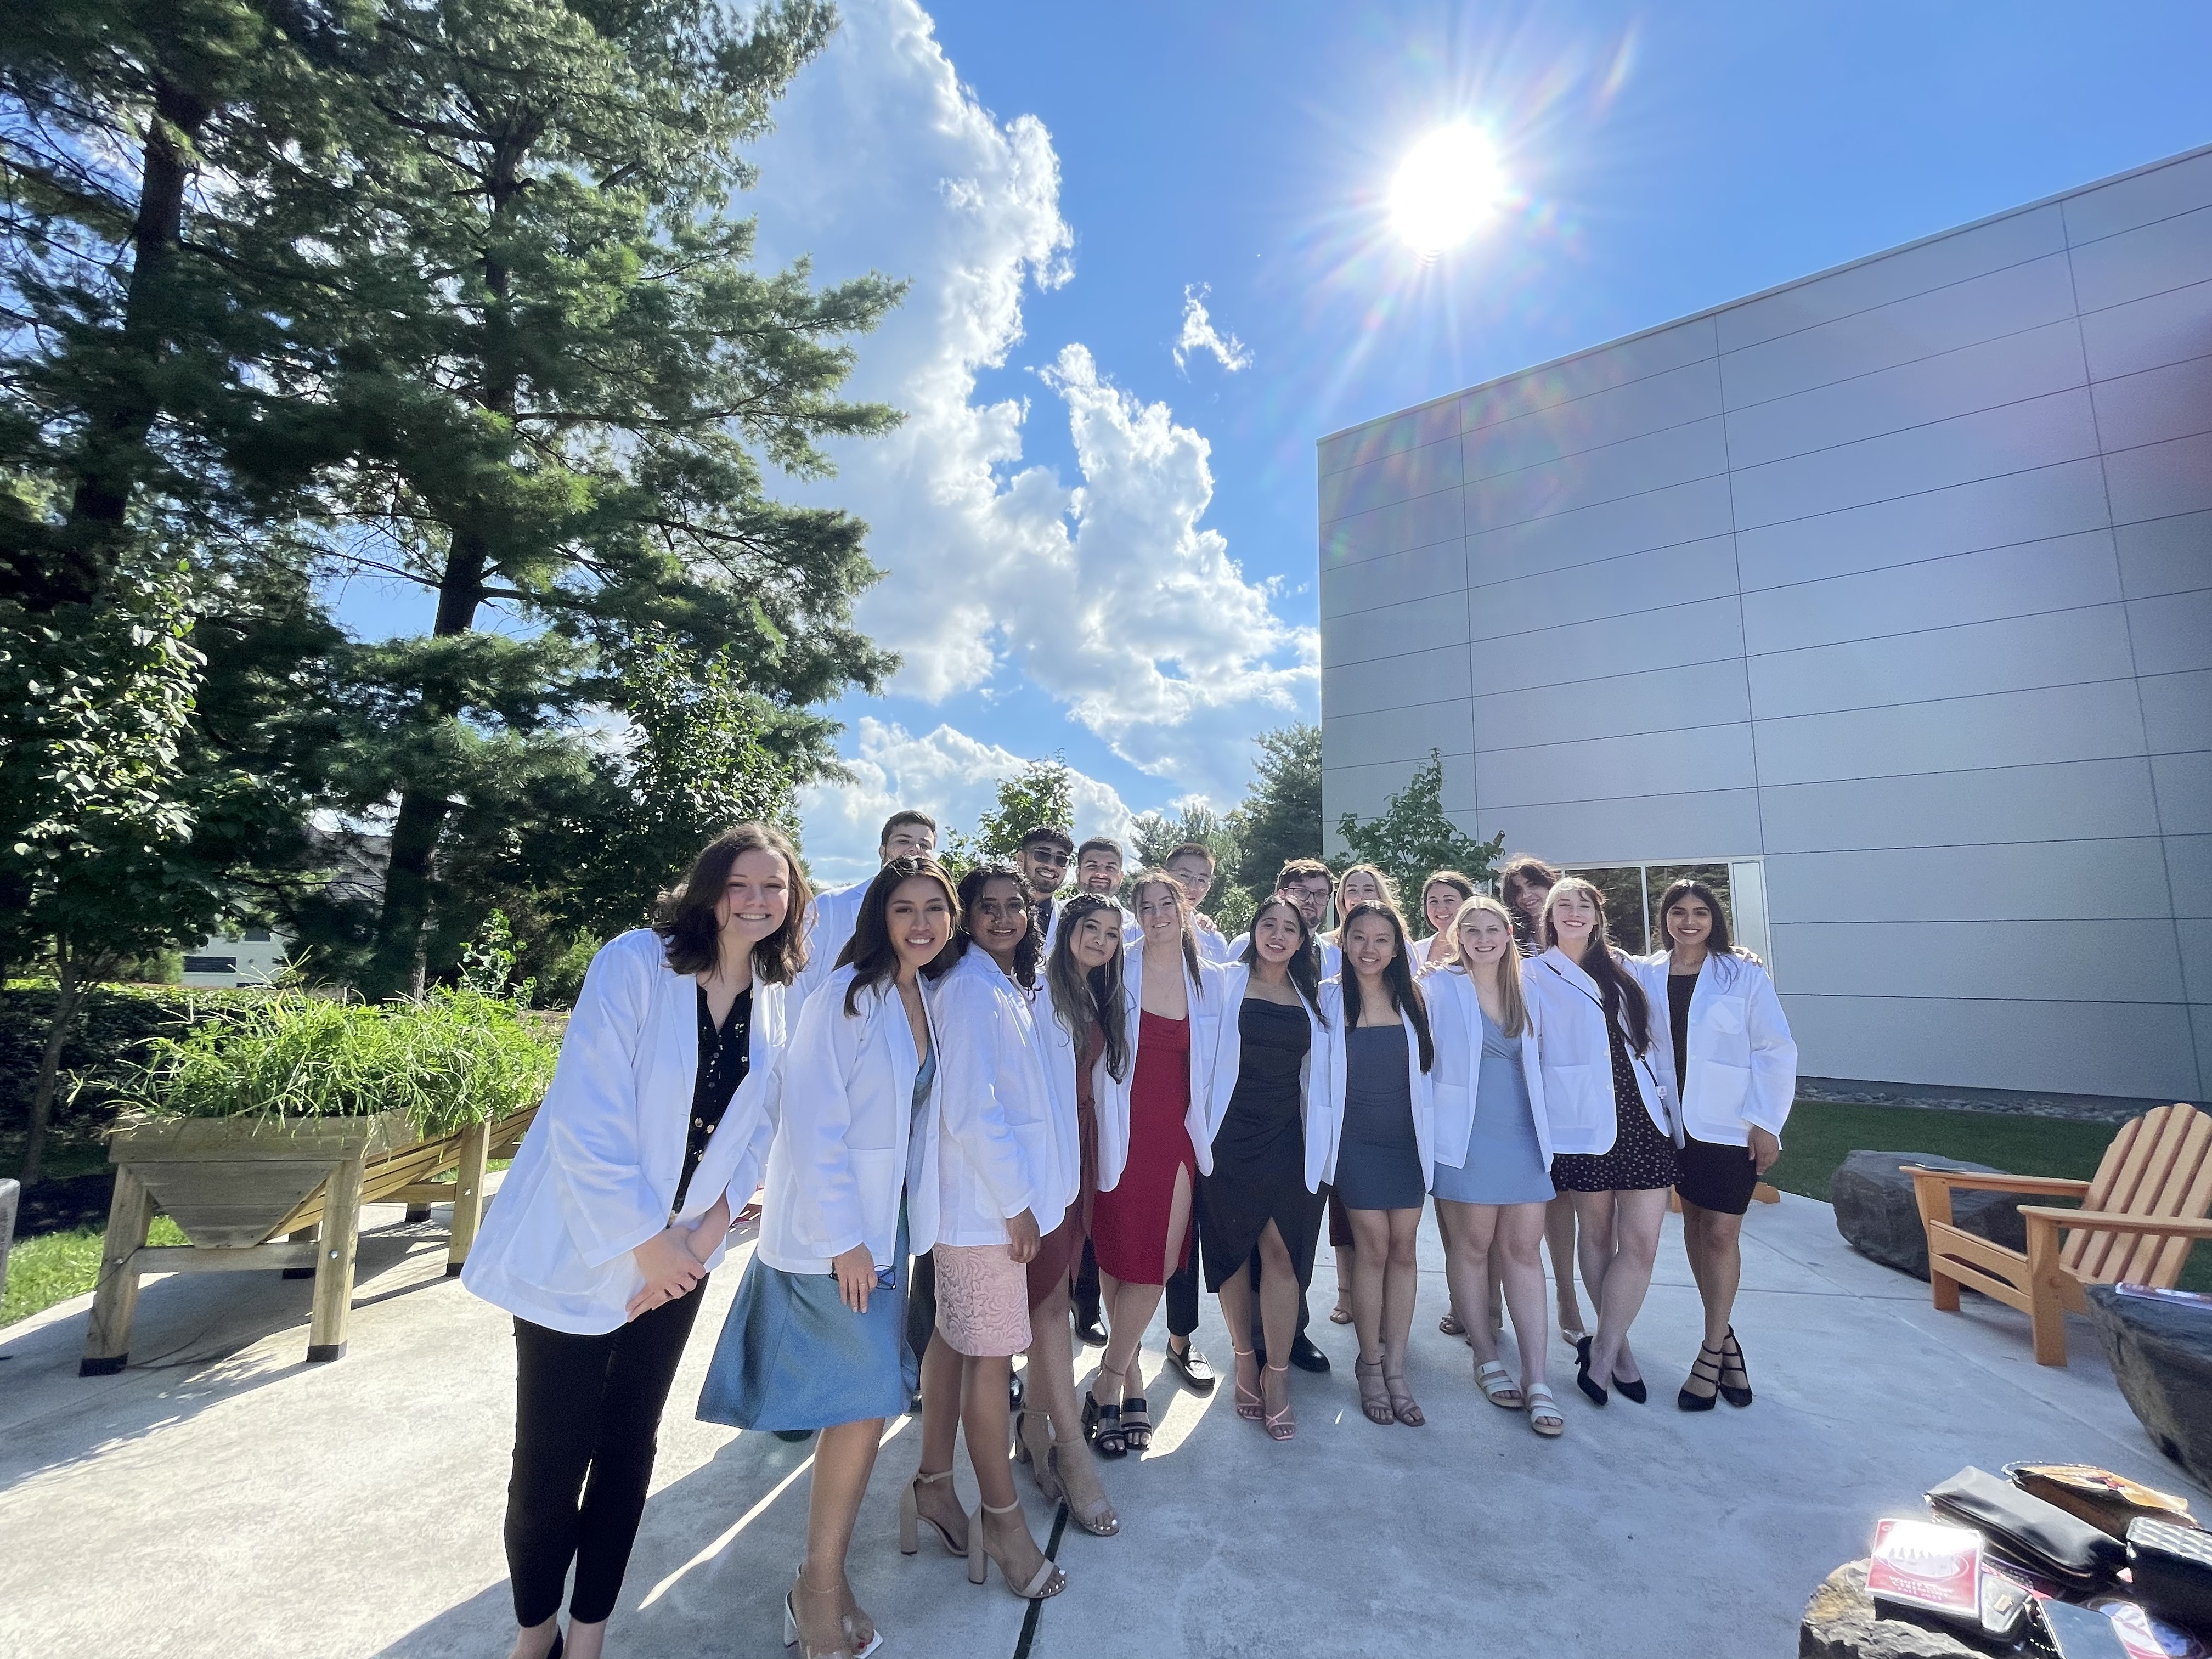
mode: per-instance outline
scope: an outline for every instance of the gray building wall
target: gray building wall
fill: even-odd
[[[1373,813],[1433,748],[1444,755],[1446,810],[1469,832],[1568,863],[1763,858],[1774,968],[1809,1074],[2003,1089],[2203,1099],[2212,1084],[2212,149],[2203,149],[1352,428],[1318,445],[1326,814]]]

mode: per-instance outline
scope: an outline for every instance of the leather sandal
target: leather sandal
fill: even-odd
[[[919,1470],[902,1492],[901,1500],[899,1548],[903,1554],[915,1554],[919,1549],[919,1527],[926,1523],[937,1535],[947,1553],[957,1557],[967,1553],[966,1542],[955,1540],[945,1523],[920,1510],[919,1497],[921,1487],[952,1481],[952,1469],[933,1473]]]
[[[1395,1421],[1407,1426],[1421,1426],[1425,1425],[1425,1416],[1412,1395],[1402,1373],[1394,1376],[1386,1373],[1383,1379]]]
[[[1263,1420],[1265,1428],[1271,1437],[1277,1442],[1285,1441],[1295,1437],[1297,1425],[1293,1413],[1294,1409],[1288,1398],[1287,1389],[1288,1364],[1267,1366],[1267,1370],[1279,1373],[1283,1376],[1285,1393],[1285,1403],[1279,1412],[1266,1414]]]
[[[1397,1421],[1382,1376],[1382,1362],[1379,1358],[1372,1362],[1361,1358],[1355,1362],[1355,1374],[1359,1391],[1361,1409],[1369,1420],[1379,1425],[1392,1425]]]
[[[1020,1513],[1021,1506],[1018,1498],[1015,1503],[997,1508],[982,1503],[970,1518],[968,1575],[970,1583],[981,1585],[988,1578],[988,1562],[997,1562],[1012,1593],[1023,1599],[1037,1601],[1059,1595],[1067,1587],[1065,1572],[1046,1554],[1037,1571],[1025,1586],[1016,1585],[1004,1562],[991,1548],[984,1525],[984,1516]]]
[[[1235,1411],[1241,1419],[1255,1421],[1262,1420],[1263,1397],[1256,1391],[1247,1389],[1242,1381],[1242,1371],[1239,1366],[1235,1381]],[[1236,1360],[1255,1357],[1255,1350],[1234,1348],[1232,1343],[1232,1351]]]
[[[1501,1361],[1493,1360],[1478,1364],[1475,1372],[1475,1383],[1490,1404],[1509,1410],[1521,1410],[1525,1403],[1522,1390],[1511,1380],[1510,1373]]]
[[[1547,1437],[1556,1437],[1564,1432],[1565,1420],[1552,1390],[1545,1384],[1535,1384],[1526,1389],[1527,1409],[1531,1428],[1538,1435]]]

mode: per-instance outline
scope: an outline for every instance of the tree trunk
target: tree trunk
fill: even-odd
[[[27,1191],[40,1180],[44,1152],[59,1081],[61,1059],[83,999],[84,988],[77,975],[77,958],[64,939],[56,940],[58,997],[32,1099],[29,1129],[19,1180]]]
[[[177,299],[169,279],[180,250],[184,203],[193,167],[190,154],[214,107],[212,101],[164,82],[158,87],[143,148],[141,192],[132,233],[133,264],[125,301],[120,356],[104,387],[105,409],[92,422],[79,455],[70,511],[59,540],[58,566],[46,574],[44,605],[89,601],[103,590],[118,557],[131,499],[151,460],[148,440],[162,406],[158,392],[159,369],[178,336]]]

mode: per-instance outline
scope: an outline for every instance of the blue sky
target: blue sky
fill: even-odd
[[[898,800],[968,823],[1013,760],[1060,750],[1085,778],[1078,818],[1086,830],[1191,795],[1234,802],[1257,731],[1316,712],[1315,440],[1344,426],[2212,140],[2212,8],[2192,4],[1063,4],[843,0],[841,37],[800,78],[758,155],[763,256],[811,255],[824,278],[872,267],[914,279],[908,303],[862,349],[855,389],[910,411],[898,437],[840,453],[841,477],[793,494],[849,506],[869,520],[887,580],[863,603],[862,621],[908,660],[890,696],[841,703],[856,782],[806,797],[808,852],[830,874],[860,874],[881,811]],[[1381,204],[1398,159],[1425,131],[1455,118],[1488,128],[1503,152],[1515,197],[1483,235],[1426,264],[1390,236]],[[1195,295],[1222,345],[1175,352]],[[410,625],[365,597],[349,612],[363,628]]]

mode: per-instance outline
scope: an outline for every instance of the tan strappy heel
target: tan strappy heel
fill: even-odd
[[[1011,1591],[1019,1598],[1037,1601],[1059,1595],[1067,1587],[1064,1571],[1047,1555],[1042,1559],[1039,1568],[1025,1587],[1016,1585],[1004,1562],[991,1549],[985,1531],[984,1516],[1018,1513],[1021,1506],[1018,1498],[1015,1503],[998,1508],[981,1502],[970,1517],[967,1574],[971,1583],[982,1585],[988,1578],[988,1562],[997,1562]]]
[[[899,1548],[903,1554],[915,1554],[919,1549],[919,1527],[925,1523],[934,1531],[947,1553],[957,1557],[968,1553],[967,1547],[953,1539],[947,1528],[939,1520],[921,1511],[918,1500],[921,1486],[952,1481],[952,1469],[939,1472],[917,1471],[912,1481],[902,1490],[901,1501]]]

